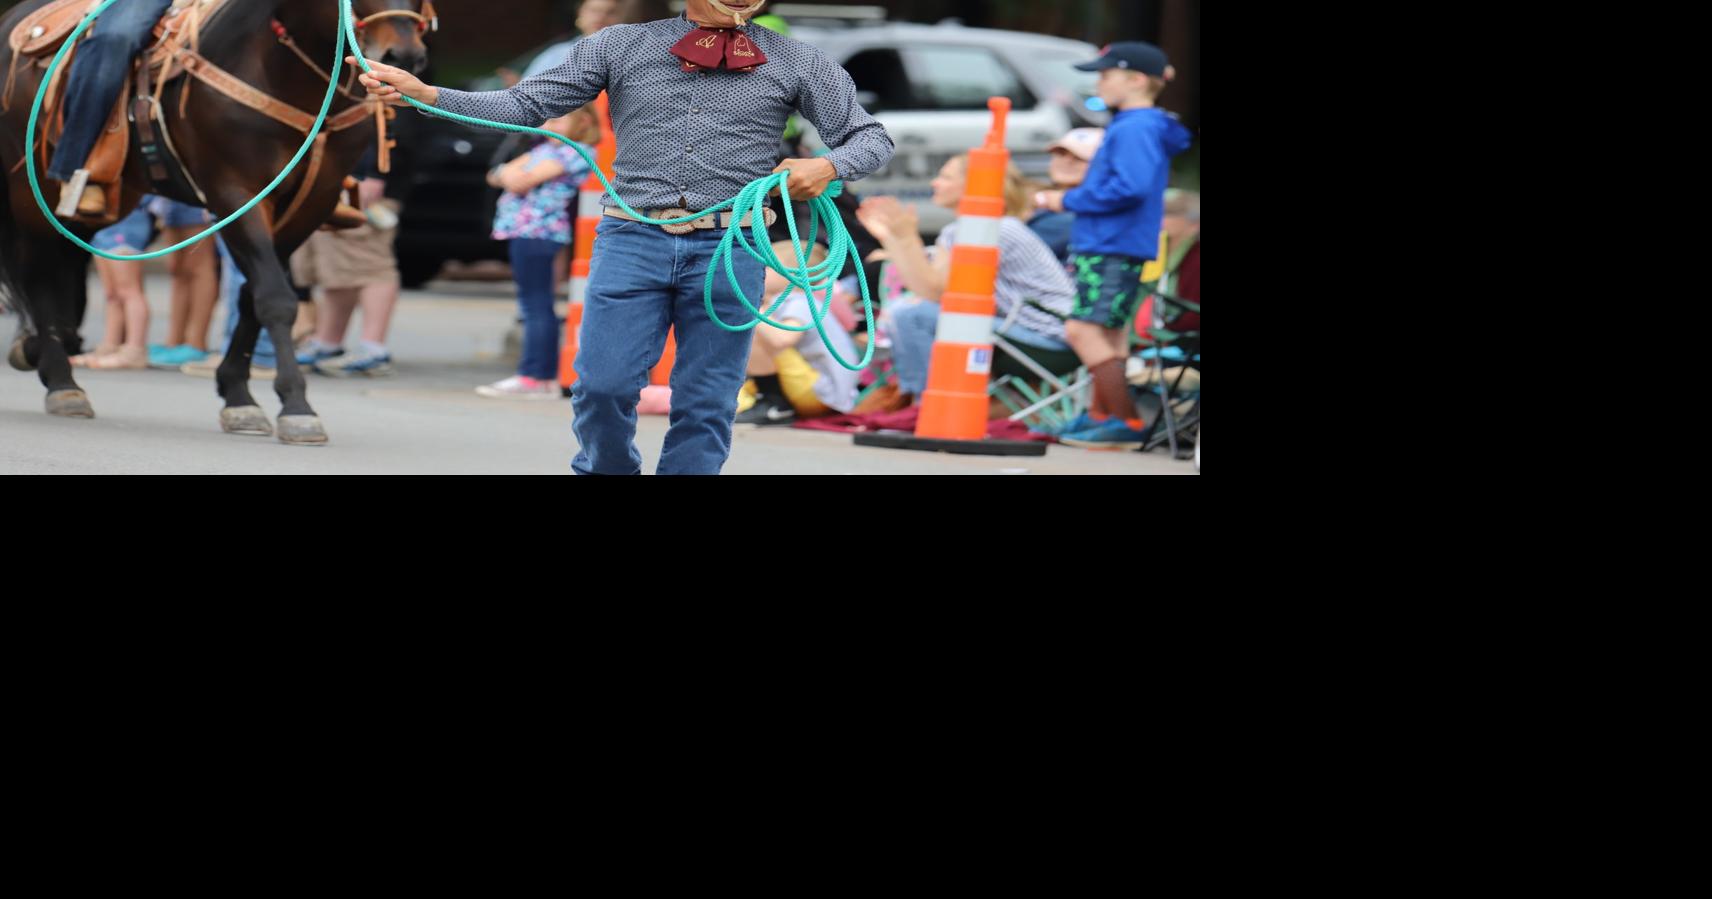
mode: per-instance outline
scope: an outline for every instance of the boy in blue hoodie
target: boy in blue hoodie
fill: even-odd
[[[1143,446],[1145,431],[1125,379],[1130,327],[1142,299],[1141,274],[1146,263],[1157,256],[1171,159],[1190,145],[1190,132],[1175,116],[1156,107],[1157,98],[1175,74],[1163,50],[1146,42],[1110,44],[1100,59],[1075,67],[1082,71],[1100,71],[1099,95],[1115,113],[1085,182],[1074,190],[1042,193],[1036,202],[1047,209],[1077,213],[1069,248],[1078,291],[1066,335],[1079,356],[1087,363],[1095,382],[1092,409],[1060,432],[1063,443],[1097,449],[1134,449]]]

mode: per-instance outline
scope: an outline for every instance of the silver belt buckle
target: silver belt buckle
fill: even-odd
[[[681,236],[689,233],[695,229],[694,221],[677,224],[659,226],[667,233]],[[689,215],[692,211],[683,209],[667,209],[660,212],[657,217],[661,219],[670,219],[679,218]]]

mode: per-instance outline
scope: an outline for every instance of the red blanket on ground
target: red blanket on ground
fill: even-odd
[[[913,406],[897,412],[841,415],[799,421],[793,426],[800,429],[848,433],[857,433],[889,430],[915,432],[921,408]],[[995,439],[1025,441],[1054,442],[1052,437],[1031,432],[1021,423],[1002,419],[988,422],[988,436]]]

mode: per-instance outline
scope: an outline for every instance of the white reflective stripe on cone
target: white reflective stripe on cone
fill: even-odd
[[[964,216],[957,219],[956,246],[998,247],[999,243],[1001,219],[988,217]]]
[[[949,343],[971,345],[985,345],[989,346],[993,344],[993,317],[985,315],[962,313],[942,313],[939,318],[936,336],[936,343]]]
[[[571,278],[569,292],[569,302],[574,305],[584,304],[587,296],[587,285],[588,279],[579,277]]]
[[[600,201],[605,191],[584,191],[580,193],[578,218],[600,218],[603,214],[603,208]]]

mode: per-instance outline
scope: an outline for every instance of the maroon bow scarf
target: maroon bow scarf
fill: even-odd
[[[671,54],[680,59],[684,71],[693,72],[699,69],[717,69],[722,67],[732,71],[748,72],[768,62],[766,57],[746,34],[736,29],[712,29],[698,27],[671,48]]]

